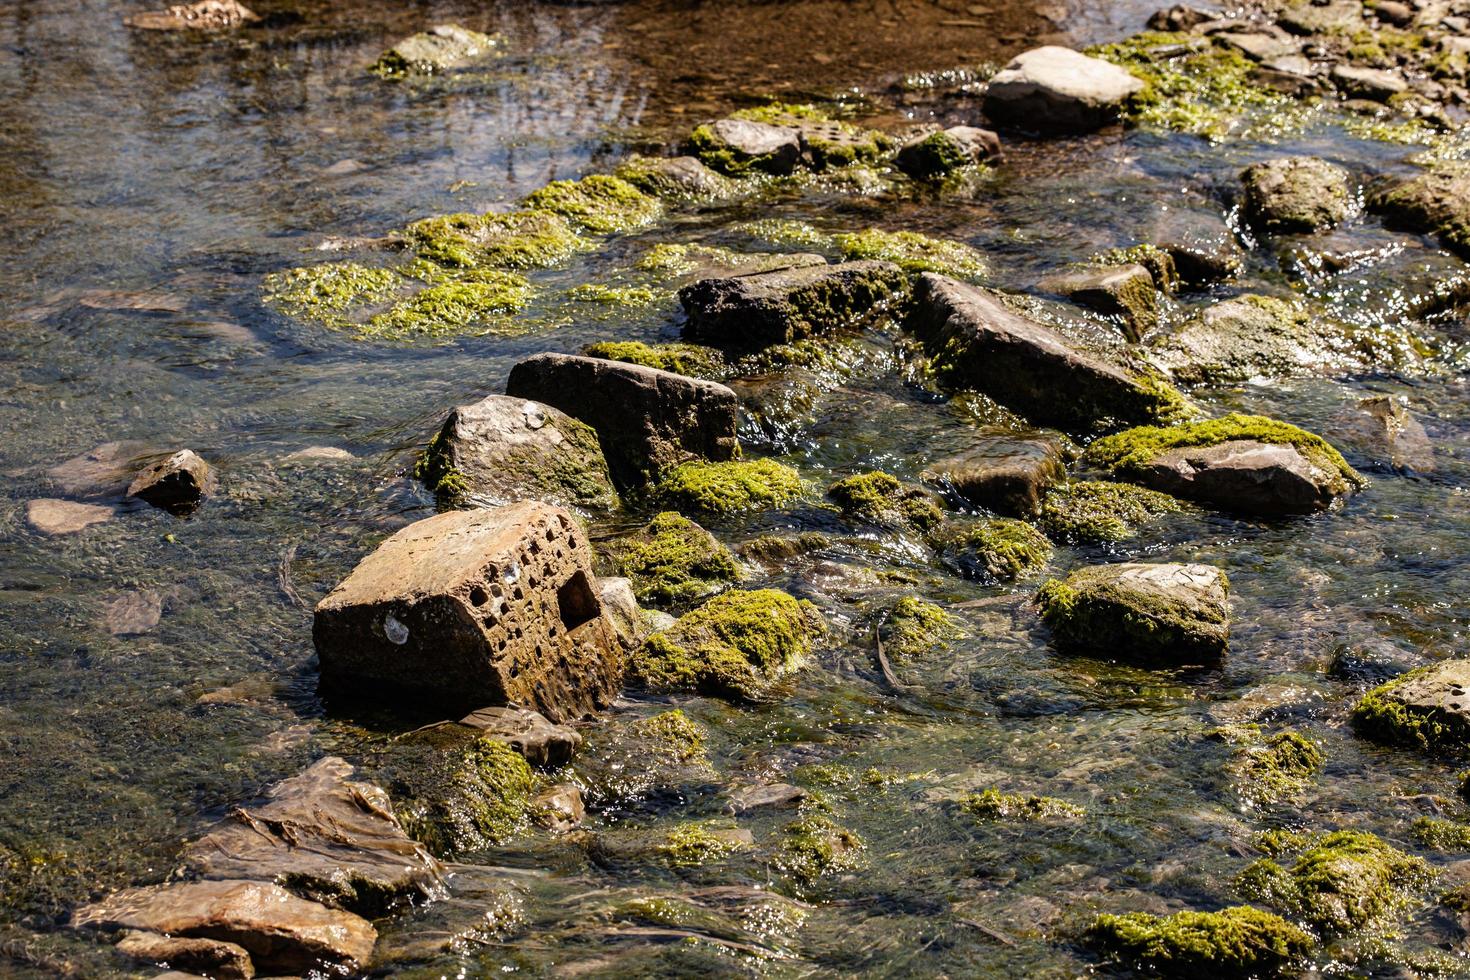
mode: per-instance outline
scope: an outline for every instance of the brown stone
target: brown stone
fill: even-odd
[[[160,509],[177,514],[187,513],[198,505],[214,488],[214,477],[210,465],[191,450],[184,449],[151,464],[138,473],[127,489],[127,496],[140,499]]]
[[[409,838],[396,818],[387,794],[374,784],[351,780],[355,769],[342,758],[325,757],[300,774],[274,785],[260,804],[241,807],[184,850],[184,860],[191,870],[206,878],[262,880],[279,884],[309,899],[374,917],[394,907],[445,896],[444,869],[423,845]]]
[[[1375,452],[1395,470],[1403,472],[1431,473],[1436,470],[1433,445],[1424,427],[1398,399],[1385,395],[1363,399],[1358,404],[1359,415],[1353,428],[1359,431]]]
[[[249,953],[237,944],[210,939],[167,936],[151,932],[134,931],[124,935],[115,948],[136,959],[161,967],[165,966],[224,980],[252,980],[255,974]]]
[[[713,150],[722,150],[738,164],[776,175],[789,175],[795,170],[802,156],[802,143],[799,130],[791,127],[737,119],[722,119],[708,126]]]
[[[488,510],[446,512],[406,527],[385,541],[316,607],[313,633],[325,692],[358,694],[382,700],[423,699],[443,710],[472,711],[482,707],[515,704],[532,707],[558,723],[604,708],[616,695],[621,681],[621,648],[600,602],[589,543],[571,514],[550,505],[526,501]]]
[[[116,513],[112,507],[45,498],[28,501],[26,511],[27,521],[33,529],[47,535],[56,536],[80,532],[91,526],[105,522]]]
[[[568,762],[582,743],[581,735],[569,727],[554,724],[537,712],[515,707],[488,707],[472,712],[460,720],[460,724],[473,727],[503,742],[526,759],[531,765],[543,768],[555,768]]]
[[[585,816],[585,809],[580,788],[569,784],[557,784],[541,792],[534,801],[535,820],[539,825],[557,833],[570,831],[580,824]]]
[[[1030,517],[1039,512],[1041,500],[1047,489],[1065,478],[1065,468],[1059,443],[1054,439],[1041,438],[1024,440],[1003,437],[988,440],[972,451],[936,462],[925,471],[924,478],[931,482],[948,486],[972,504],[1011,516]]]
[[[1261,443],[1253,440],[1234,440],[1211,446],[1171,449],[1149,462],[1141,481],[1150,487],[1183,498],[1238,512],[1266,516],[1305,514],[1326,508],[1341,492],[1342,476],[1319,468],[1293,446]]]
[[[198,0],[194,3],[173,5],[165,10],[143,12],[123,18],[125,25],[137,29],[167,31],[195,30],[210,31],[226,29],[261,20],[259,16],[236,0]]]
[[[138,590],[120,594],[107,605],[105,619],[107,628],[114,636],[127,636],[140,635],[148,632],[160,623],[163,610],[163,597],[156,592],[149,590]]]
[[[1159,315],[1154,276],[1143,266],[1135,262],[1070,271],[1043,279],[1036,286],[1040,290],[1062,296],[1105,315],[1118,319],[1128,340],[1139,341],[1148,332],[1157,327]]]
[[[639,486],[670,467],[693,458],[721,461],[734,459],[739,451],[736,433],[738,405],[735,393],[724,385],[638,365],[580,356],[546,353],[522,361],[512,368],[506,394],[550,405],[595,428],[614,481],[623,487]]]
[[[140,461],[155,451],[155,447],[139,441],[114,441],[99,445],[93,449],[70,458],[47,469],[46,475],[65,496],[83,499],[122,498],[137,471]]]
[[[371,924],[357,915],[301,899],[278,886],[258,881],[222,880],[159,885],[122,890],[74,912],[73,927],[142,930],[174,936],[211,939],[244,947],[258,970],[295,974],[315,970],[331,973],[339,968],[354,970],[369,963],[378,934]]]

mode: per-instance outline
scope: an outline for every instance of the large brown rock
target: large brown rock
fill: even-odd
[[[326,693],[352,692],[378,699],[420,698],[445,711],[472,711],[481,707],[514,704],[532,707],[558,723],[605,707],[617,693],[621,678],[621,648],[599,599],[590,546],[572,514],[545,503],[519,502],[491,510],[450,511],[408,526],[387,539],[316,607],[313,633]]]
[[[666,469],[693,458],[727,462],[740,452],[736,432],[738,405],[736,394],[725,385],[638,365],[581,356],[544,353],[518,363],[509,374],[507,394],[548,404],[595,428],[614,480],[623,487],[641,486]]]
[[[1348,219],[1357,207],[1357,196],[1347,171],[1320,158],[1303,156],[1276,159],[1252,165],[1241,173],[1244,190],[1243,205],[1247,218],[1258,227],[1271,232],[1314,232],[1332,228]]]
[[[1005,305],[995,293],[929,272],[921,276],[915,289],[911,325],[950,382],[982,392],[1036,422],[1085,431],[1109,420],[1126,423],[1158,420],[1180,409],[1182,398],[1167,385],[1132,372],[1073,346],[1048,326],[1024,316]]]
[[[1234,440],[1211,446],[1170,449],[1149,462],[1140,478],[1145,485],[1173,495],[1241,513],[1264,516],[1283,516],[1309,513],[1326,508],[1343,492],[1341,475],[1316,464],[1294,446],[1246,440]]]
[[[937,461],[926,469],[924,476],[927,481],[949,487],[972,504],[1014,517],[1031,517],[1039,513],[1041,500],[1047,489],[1064,479],[1065,467],[1060,444],[1053,438],[1018,439],[1002,436],[987,439],[968,452]]]
[[[901,269],[893,263],[872,260],[785,269],[695,282],[681,289],[678,296],[688,318],[684,333],[688,339],[743,348],[763,348],[838,330],[855,324],[901,300],[907,294],[907,280]]]
[[[276,885],[256,881],[220,880],[170,884],[126,889],[74,912],[72,923],[75,927],[138,930],[180,937],[211,939],[245,948],[257,971],[293,974],[351,972],[369,963],[378,934],[372,925],[359,916],[302,899]]]
[[[1085,132],[1116,121],[1130,98],[1143,91],[1144,83],[1119,66],[1058,46],[1043,46],[1018,55],[990,80],[984,104],[985,115],[998,124],[1030,131],[1055,132]]]
[[[299,775],[274,785],[260,804],[237,807],[230,816],[185,848],[184,859],[189,868],[205,878],[267,880],[308,898],[365,915],[377,916],[394,907],[446,896],[443,868],[422,844],[409,838],[397,820],[387,793],[373,784],[351,780],[355,769],[342,758],[324,757]]]

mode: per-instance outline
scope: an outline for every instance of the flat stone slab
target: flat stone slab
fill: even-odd
[[[1127,100],[1144,89],[1144,83],[1120,67],[1060,46],[1043,46],[1017,56],[990,80],[983,111],[996,123],[1025,130],[1060,132],[1086,132],[1117,121]]]
[[[36,531],[51,536],[59,536],[81,532],[91,526],[106,522],[115,515],[114,507],[48,498],[27,501],[26,516],[28,524]]]
[[[416,697],[449,712],[515,704],[534,708],[556,723],[601,710],[616,696],[621,680],[621,647],[599,600],[590,547],[577,521],[565,510],[537,502],[517,502],[496,509],[446,512],[408,526],[387,539],[317,606],[313,631],[325,691],[394,700]]]
[[[1125,563],[1084,568],[1059,581],[1049,581],[1038,595],[1043,617],[1052,631],[1054,643],[1064,652],[1124,660],[1135,660],[1175,667],[1211,666],[1219,663],[1229,651],[1229,583],[1220,569],[1201,564]]]
[[[1324,509],[1341,494],[1342,476],[1320,468],[1293,446],[1264,443],[1252,440],[1234,440],[1211,446],[1173,449],[1150,461],[1139,481],[1151,488],[1234,512],[1265,516],[1280,516],[1304,514]]]
[[[791,174],[799,164],[803,150],[800,130],[794,127],[731,118],[720,120],[708,126],[709,145],[702,147],[707,162],[719,167],[721,162],[728,159],[731,165],[723,169],[732,170],[743,166],[780,176]]]
[[[150,964],[164,963],[218,980],[251,980],[255,975],[254,966],[247,950],[236,944],[212,939],[168,936],[150,932],[134,931],[126,934],[116,945],[117,950],[142,962]]]

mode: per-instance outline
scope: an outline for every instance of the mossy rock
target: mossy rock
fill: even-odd
[[[687,691],[734,700],[763,699],[776,681],[800,668],[811,654],[814,640],[824,632],[825,626],[812,603],[796,600],[782,591],[769,590],[725,592],[684,616],[667,630],[651,635],[631,657],[626,669],[629,683],[653,691]]]
[[[716,349],[693,344],[675,343],[652,345],[637,341],[606,341],[588,345],[581,351],[584,355],[640,365],[706,380],[721,380],[728,371],[723,355]]]
[[[503,741],[467,725],[445,724],[424,729],[399,739],[392,748],[383,773],[399,819],[408,833],[442,857],[480,850],[509,841],[528,826],[540,781],[524,759]]]
[[[885,231],[873,227],[861,231],[834,235],[833,242],[847,260],[877,260],[891,262],[908,273],[933,272],[963,280],[976,281],[989,275],[989,262],[980,251],[962,242],[935,238],[911,231]]]
[[[1470,852],[1470,825],[1454,821],[1427,817],[1419,817],[1414,820],[1411,826],[1411,832],[1415,840],[1425,847],[1435,850],[1453,852]]]
[[[1430,755],[1463,756],[1470,752],[1470,660],[1457,659],[1445,661],[1412,671],[1367,692],[1353,709],[1352,720],[1358,733],[1381,743],[1417,749]]]
[[[739,545],[736,550],[740,556],[769,569],[777,569],[806,554],[828,548],[832,543],[830,538],[819,532],[804,532],[794,535],[762,535]]]
[[[350,315],[391,300],[405,285],[405,279],[396,270],[350,262],[333,262],[290,269],[267,275],[263,282],[263,293],[266,301],[288,315],[339,329],[352,329],[353,323]]]
[[[819,171],[842,168],[861,163],[871,163],[885,155],[892,146],[891,141],[885,134],[874,130],[865,130],[835,118],[815,105],[774,102],[766,105],[739,110],[731,115],[732,119],[792,128],[798,135],[805,165]]]
[[[1125,337],[1132,341],[1140,341],[1159,325],[1159,305],[1154,275],[1141,264],[1129,264],[1084,266],[1046,277],[1036,284],[1039,290],[1061,296],[1113,319],[1119,324]]]
[[[801,134],[793,127],[752,119],[731,118],[698,126],[688,137],[686,149],[710,168],[732,177],[741,177],[757,174],[784,176],[792,174],[802,158]]]
[[[1086,811],[1081,807],[1057,798],[1037,795],[1007,794],[992,787],[977,793],[970,794],[960,801],[959,806],[962,811],[981,820],[1016,823],[1074,821],[1084,816]]]
[[[653,865],[686,871],[720,863],[729,857],[749,847],[751,843],[749,831],[705,822],[688,821],[669,827],[615,827],[585,838],[589,856],[601,866],[616,869],[642,868]]]
[[[419,258],[450,269],[483,267],[516,270],[544,268],[558,264],[576,253],[590,249],[594,243],[576,233],[563,215],[547,210],[528,209],[504,214],[449,214],[422,219],[407,226],[402,232]]]
[[[1129,484],[1099,481],[1079,481],[1051,489],[1042,500],[1039,521],[1042,528],[1057,540],[1070,544],[1110,544],[1133,539],[1144,525],[1162,516],[1185,510],[1185,504],[1166,494]]]
[[[741,579],[742,573],[732,553],[707,531],[678,513],[666,512],[658,515],[646,526],[634,534],[608,542],[603,549],[618,573],[630,579],[635,594],[640,601],[661,605],[685,603],[707,596]]]
[[[1333,228],[1351,216],[1356,206],[1356,197],[1346,170],[1315,157],[1289,157],[1253,165],[1241,173],[1244,190],[1243,205],[1248,219],[1265,231],[1309,233]]]
[[[880,630],[888,654],[899,659],[907,659],[947,646],[945,641],[960,636],[962,632],[953,617],[937,605],[912,596],[903,596],[893,605]]]
[[[384,311],[371,316],[360,329],[363,334],[372,337],[398,339],[418,337],[439,337],[494,332],[510,333],[519,332],[519,328],[509,322],[510,316],[521,311],[530,301],[533,291],[529,281],[519,274],[507,271],[485,270],[470,278],[428,285]]]
[[[1051,544],[1036,528],[1023,521],[1006,518],[993,518],[971,523],[956,523],[949,525],[934,537],[944,563],[967,577],[989,583],[1013,581],[1038,572],[1051,558],[1053,551]]]
[[[1270,858],[1258,860],[1246,868],[1237,879],[1236,888],[1246,897],[1274,906],[1329,937],[1389,925],[1398,914],[1408,908],[1435,877],[1432,868],[1422,860],[1397,849],[1372,834],[1358,831],[1337,831],[1290,843],[1300,845],[1300,854],[1288,869]]]
[[[883,528],[928,533],[943,521],[943,513],[935,496],[922,488],[906,486],[890,474],[873,471],[848,477],[833,484],[827,489],[827,496],[837,504],[846,516]]]
[[[416,75],[432,75],[467,67],[497,54],[505,47],[505,38],[499,35],[488,35],[468,29],[456,24],[442,24],[405,38],[383,53],[368,69],[371,73],[390,80],[397,80]]]
[[[690,509],[718,516],[782,506],[798,499],[806,488],[796,470],[770,459],[752,461],[691,462],[680,465],[665,474],[652,491],[653,499],[678,509]]]
[[[713,170],[694,157],[656,158],[633,156],[619,165],[613,176],[627,182],[646,194],[673,201],[684,202],[707,202],[731,196],[739,190],[739,185],[727,177]]]
[[[782,827],[780,843],[770,862],[777,872],[793,880],[798,886],[810,885],[825,876],[853,869],[858,866],[865,843],[859,835],[819,814],[808,814]]]
[[[659,806],[673,799],[681,802],[704,791],[718,779],[707,750],[708,731],[679,708],[632,721],[611,721],[589,732],[586,745],[573,762],[576,783],[581,786],[589,808],[605,809],[642,803]]]
[[[1064,652],[1186,667],[1218,664],[1227,653],[1229,636],[1228,580],[1218,569],[1204,565],[1126,563],[1080,569],[1063,580],[1049,580],[1038,593],[1036,602],[1058,648]]]
[[[1283,803],[1299,796],[1325,763],[1326,758],[1320,746],[1311,739],[1294,730],[1285,730],[1263,738],[1256,725],[1218,730],[1213,736],[1238,745],[1227,769],[1238,796],[1247,803],[1257,806]]]
[[[1314,936],[1276,915],[1250,906],[1237,906],[1217,912],[1184,911],[1163,917],[1141,912],[1098,915],[1083,937],[1087,945],[1127,969],[1137,969],[1153,975],[1180,978],[1209,977],[1242,978],[1287,976],[1299,972],[1318,944]]]
[[[1386,223],[1420,233],[1437,235],[1444,246],[1462,256],[1470,256],[1470,164],[1459,162],[1442,162],[1434,165],[1424,174],[1398,182],[1370,198],[1370,209],[1384,217]]]
[[[645,194],[627,181],[607,175],[592,175],[576,181],[565,180],[555,181],[527,196],[523,202],[525,208],[558,214],[588,231],[603,234],[629,231],[650,224],[662,214],[663,206],[659,200]]]
[[[1153,244],[1145,243],[1129,247],[1112,249],[1094,256],[1091,263],[1102,266],[1133,264],[1141,265],[1149,272],[1158,291],[1171,296],[1182,282],[1173,254],[1166,249]]]

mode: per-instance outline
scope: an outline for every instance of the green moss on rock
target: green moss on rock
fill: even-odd
[[[892,262],[909,273],[934,272],[965,280],[978,280],[989,274],[988,264],[983,254],[965,243],[934,238],[912,231],[886,231],[870,228],[859,232],[838,234],[833,238],[845,258],[852,260],[880,260]]]
[[[527,208],[558,214],[592,232],[611,233],[628,231],[651,223],[662,213],[662,205],[657,199],[645,194],[626,181],[607,175],[592,175],[576,181],[565,180],[555,181],[527,196],[523,203]]]
[[[1129,484],[1098,481],[1081,481],[1050,489],[1043,499],[1039,518],[1042,528],[1051,536],[1069,544],[1104,544],[1120,542],[1134,537],[1142,526],[1158,517],[1183,510],[1185,505],[1170,495]]]
[[[1275,734],[1263,742],[1257,743],[1252,739],[1246,739],[1229,766],[1239,795],[1245,800],[1259,805],[1282,802],[1300,793],[1325,762],[1325,757],[1318,743],[1295,731],[1286,730]]]
[[[1146,243],[1124,248],[1117,248],[1095,255],[1092,264],[1105,265],[1138,264],[1148,270],[1158,290],[1167,294],[1172,294],[1180,280],[1172,254],[1156,245]]]
[[[1132,564],[1095,566],[1077,570],[1063,580],[1048,580],[1037,593],[1037,603],[1056,644],[1062,651],[1099,654],[1147,661],[1154,660],[1188,666],[1217,663],[1228,650],[1229,622],[1228,581],[1216,571],[1208,583],[1198,582],[1194,567],[1163,566],[1169,571],[1185,573],[1163,585],[1150,579],[1161,566]]]
[[[776,870],[800,884],[810,884],[824,876],[852,869],[858,865],[865,843],[855,832],[839,826],[827,817],[817,814],[809,814],[784,826],[780,845],[771,862]]]
[[[894,605],[883,625],[882,633],[887,653],[897,658],[913,657],[933,650],[944,645],[945,640],[959,636],[961,632],[954,618],[937,605],[912,596],[903,596]]]
[[[353,262],[337,262],[295,268],[267,275],[263,283],[264,299],[287,314],[341,329],[352,327],[346,314],[351,310],[381,303],[391,298],[403,284],[403,278],[393,269],[368,266]]]
[[[819,532],[803,532],[794,536],[772,535],[763,535],[739,545],[737,550],[742,557],[769,567],[777,567],[808,553],[825,549],[831,545],[831,539]]]
[[[666,512],[658,515],[645,527],[635,534],[609,542],[605,551],[619,573],[630,579],[635,594],[641,601],[662,605],[687,602],[710,594],[742,577],[739,566],[730,551],[701,526],[674,512]]]
[[[629,734],[641,741],[649,752],[681,764],[700,763],[708,766],[709,760],[706,751],[707,732],[702,726],[695,722],[681,709],[675,709],[631,723],[628,727]]]
[[[1442,851],[1470,852],[1470,825],[1453,821],[1422,816],[1415,819],[1411,826],[1411,832],[1415,840],[1427,848]]]
[[[691,462],[679,465],[665,475],[654,489],[654,498],[674,507],[689,508],[716,515],[723,515],[781,506],[800,497],[805,489],[797,470],[769,459],[751,461]]]
[[[726,371],[725,359],[716,349],[693,344],[679,343],[651,345],[638,341],[607,341],[589,345],[581,351],[584,355],[640,365],[703,379],[718,380]]]
[[[922,179],[940,177],[972,164],[973,158],[969,148],[947,132],[941,130],[931,134],[904,150],[901,159],[902,164],[907,167],[910,173]]]
[[[773,682],[801,667],[811,652],[814,640],[825,629],[813,604],[797,600],[781,591],[769,590],[725,592],[684,616],[668,629],[650,636],[631,657],[626,670],[629,683],[655,691],[688,691],[735,700],[754,700],[763,696]]]
[[[943,560],[962,574],[982,581],[997,582],[1013,581],[1039,571],[1050,559],[1053,550],[1049,541],[1031,525],[1023,521],[1006,518],[994,518],[973,523],[953,525],[935,537]]]
[[[484,267],[520,270],[550,267],[577,253],[592,248],[592,243],[575,232],[562,215],[535,209],[501,214],[454,214],[429,217],[411,224],[403,231],[415,253],[425,260],[450,268],[469,268]]]
[[[525,278],[515,273],[484,270],[471,279],[459,280],[428,286],[385,311],[371,317],[361,329],[365,335],[395,339],[456,335],[515,330],[504,318],[523,309],[532,297],[532,288]]]
[[[575,302],[594,303],[609,306],[635,308],[651,305],[660,299],[661,293],[649,286],[637,285],[623,285],[604,283],[587,283],[574,287],[568,291],[568,297]]]
[[[881,527],[926,532],[936,527],[943,519],[943,513],[933,495],[919,488],[906,486],[890,474],[874,471],[846,478],[828,487],[827,494],[848,516]]]
[[[1250,906],[1237,906],[1217,912],[1184,911],[1163,917],[1141,912],[1120,915],[1100,914],[1084,934],[1086,944],[1127,968],[1167,977],[1221,977],[1238,978],[1288,975],[1301,966],[1318,944],[1313,936],[1276,915]]]
[[[979,793],[970,794],[960,801],[960,808],[966,813],[983,820],[992,821],[1027,822],[1076,819],[1086,815],[1083,808],[1063,800],[1051,797],[1037,795],[1005,794],[994,788],[988,788]]]
[[[684,868],[701,866],[721,859],[742,849],[744,844],[730,832],[721,833],[702,823],[687,823],[671,829],[655,850],[657,854],[671,866]]]
[[[1470,716],[1452,706],[1452,702],[1459,702],[1467,674],[1462,661],[1446,661],[1406,673],[1367,692],[1353,708],[1352,722],[1359,733],[1381,743],[1417,749],[1430,755],[1461,756],[1470,751]]]

